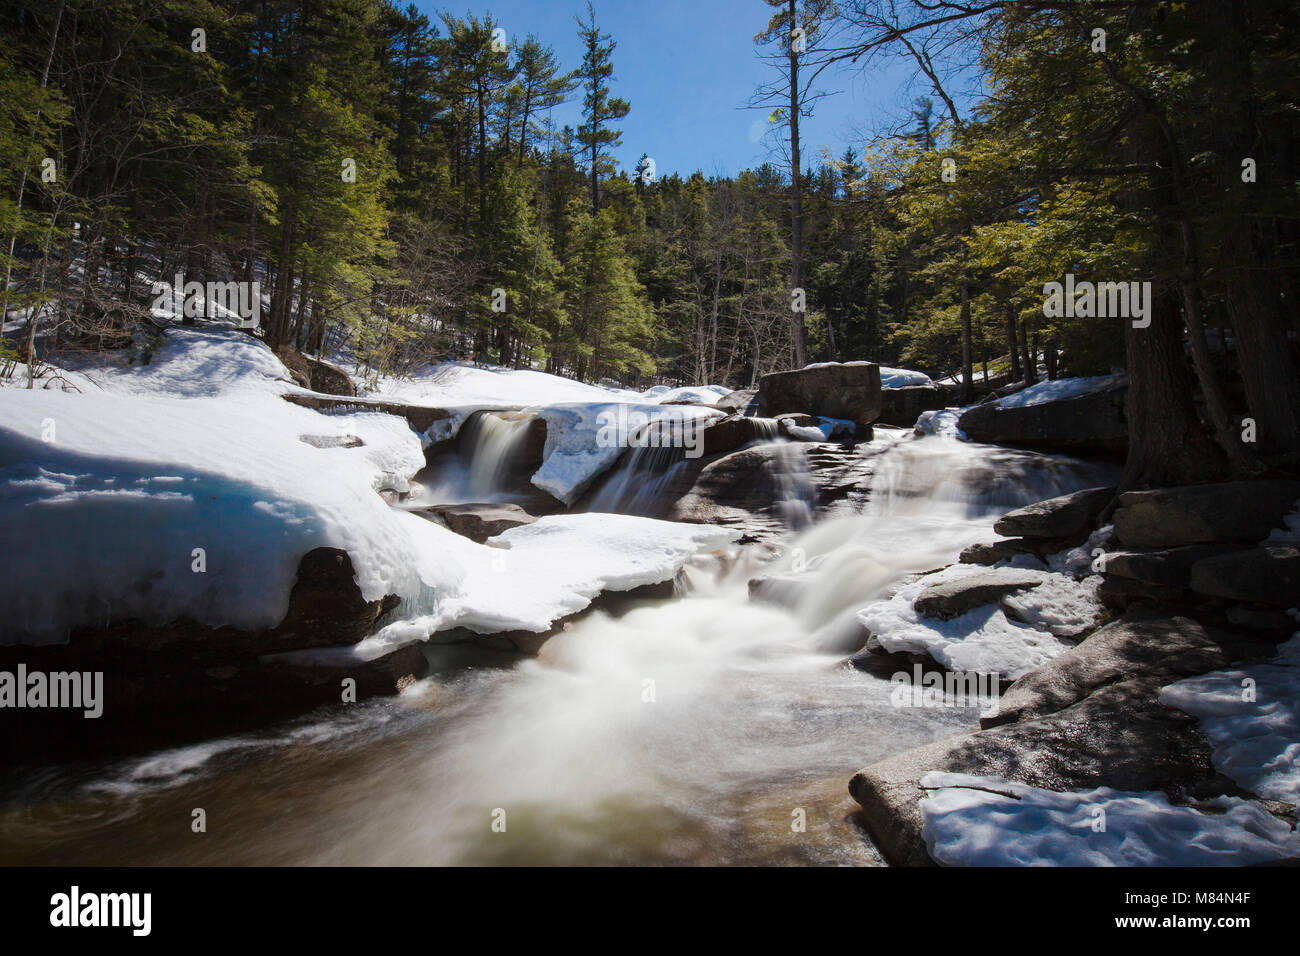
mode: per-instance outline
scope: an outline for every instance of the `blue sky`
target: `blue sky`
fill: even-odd
[[[622,123],[623,145],[613,152],[621,167],[631,170],[643,152],[654,158],[660,176],[675,171],[686,175],[698,169],[709,175],[730,175],[778,157],[763,138],[769,126],[766,112],[744,108],[758,86],[775,78],[775,69],[761,61],[752,36],[764,29],[772,11],[763,0],[594,0],[598,23],[615,40],[613,92],[631,102],[632,110]],[[802,127],[804,166],[814,165],[822,147],[837,157],[850,145],[858,150],[870,131],[893,122],[921,89],[905,90],[909,72],[899,67],[865,74],[852,66],[824,75],[817,88],[839,93],[821,100]],[[585,14],[586,0],[450,0],[444,3],[417,0],[417,6],[433,20],[442,8],[458,15],[491,13],[514,43],[531,32],[553,48],[565,69],[575,68],[582,60],[574,15]],[[581,122],[580,93],[552,114],[558,128]]]

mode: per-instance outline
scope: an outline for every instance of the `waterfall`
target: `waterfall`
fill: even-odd
[[[1038,498],[1107,482],[1105,470],[1063,458],[911,435],[878,439],[866,453],[877,458],[868,507],[860,514],[817,521],[778,540],[700,556],[682,574],[681,597],[641,602],[619,614],[597,609],[559,628],[534,660],[433,673],[396,698],[345,706],[264,735],[210,744],[105,770],[92,788],[74,778],[75,799],[53,800],[63,815],[57,834],[36,814],[0,816],[0,834],[32,860],[50,862],[77,852],[80,863],[477,864],[653,864],[872,863],[873,852],[849,820],[846,783],[856,769],[904,749],[977,727],[975,709],[900,710],[891,704],[889,680],[841,665],[865,638],[854,612],[886,594],[908,575],[953,563],[964,546],[990,536],[998,513]],[[201,841],[155,821],[184,818],[218,794],[237,811],[240,826],[216,828]],[[496,476],[516,433],[511,422],[484,422],[465,445],[473,471],[479,455],[495,464],[477,474]],[[628,495],[683,464],[657,448],[631,455],[614,495]],[[791,503],[802,500],[801,447],[778,449]],[[760,575],[783,580],[781,600],[751,600],[749,582]],[[808,830],[791,835],[791,814],[804,813]],[[92,841],[102,861],[84,855]]]
[[[519,497],[520,486],[528,480],[519,474],[531,430],[536,424],[535,416],[509,412],[478,411],[468,418],[458,434],[456,455],[441,459],[417,478],[422,487],[407,507],[422,507],[432,503],[442,504],[509,501]]]

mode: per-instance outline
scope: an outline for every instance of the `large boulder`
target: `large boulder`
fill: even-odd
[[[818,364],[794,371],[771,373],[761,377],[758,397],[763,414],[771,416],[787,412],[803,412],[812,415],[849,420],[858,425],[868,425],[879,417],[882,405],[880,373],[877,365],[866,362]]]
[[[1003,695],[994,713],[980,718],[984,728],[1040,717],[1067,708],[1103,687],[1139,676],[1166,683],[1230,666],[1239,661],[1263,659],[1276,651],[1271,643],[1204,626],[1188,618],[1174,616],[1161,609],[1131,611],[1088,636],[1085,640],[1015,682]]]
[[[1091,529],[1095,520],[1115,496],[1116,489],[1112,487],[1086,489],[1038,502],[1012,511],[1000,518],[994,525],[995,532],[1006,537],[1054,538],[1067,538]]]
[[[1127,388],[1126,384],[1118,383],[1074,397],[1020,406],[1005,407],[995,402],[974,406],[961,416],[957,425],[971,441],[1019,445],[1112,455],[1122,454],[1127,449],[1127,423],[1124,410]]]
[[[1024,720],[932,743],[888,758],[860,770],[849,783],[850,794],[862,808],[861,820],[884,857],[894,865],[933,866],[926,847],[920,801],[926,794],[920,779],[930,771],[992,776],[1058,792],[1108,788],[1138,792],[1163,789],[1176,800],[1210,799],[1223,794],[1242,795],[1241,789],[1213,768],[1209,743],[1199,732],[1197,718],[1157,703],[1162,678],[1138,679],[1106,685],[1068,708],[1033,720]]]
[[[1239,549],[1234,545],[1211,545],[1191,545],[1178,548],[1116,551],[1107,552],[1104,557],[1104,573],[1169,588],[1184,589],[1189,586],[1193,566],[1205,559]]]
[[[309,372],[309,386],[313,391],[325,394],[350,397],[356,395],[356,386],[350,376],[342,369],[325,361],[303,355],[303,359]]]
[[[1238,601],[1259,603],[1281,608],[1300,608],[1300,549],[1294,544],[1267,544],[1257,548],[1236,551],[1200,560],[1191,568],[1190,589],[1201,594]]]
[[[758,393],[757,389],[740,389],[729,393],[716,401],[712,407],[716,409],[728,412],[736,412],[744,416],[756,401]]]
[[[1230,482],[1130,492],[1121,495],[1114,516],[1115,535],[1124,545],[1135,548],[1163,548],[1214,542],[1255,542],[1266,538],[1273,530],[1282,526],[1283,516],[1295,509],[1300,501],[1300,481],[1264,480],[1244,482]]]
[[[883,389],[881,396],[881,410],[877,420],[881,423],[905,427],[913,425],[922,412],[946,408],[950,403],[951,399],[947,389],[937,385],[915,385]]]

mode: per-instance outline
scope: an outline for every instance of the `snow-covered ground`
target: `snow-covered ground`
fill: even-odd
[[[995,777],[933,772],[922,776],[921,785],[931,791],[920,803],[927,846],[934,859],[944,865],[989,866],[1237,866],[1300,857],[1300,835],[1256,802],[1221,796],[1207,805],[1212,812],[1172,805],[1162,791],[1131,793],[1105,788],[1079,792],[1054,792]]]

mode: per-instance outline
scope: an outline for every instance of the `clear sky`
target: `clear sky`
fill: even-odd
[[[730,175],[778,157],[770,145],[768,111],[745,109],[758,86],[777,78],[775,68],[761,61],[753,36],[764,29],[773,10],[762,0],[594,0],[598,24],[615,40],[613,94],[629,100],[632,112],[621,122],[623,145],[613,152],[621,168],[632,170],[643,152],[654,158],[659,176],[675,171],[686,175],[698,169],[709,175]],[[824,74],[816,88],[839,94],[821,99],[800,129],[805,168],[815,165],[822,147],[838,158],[849,145],[859,150],[868,133],[898,119],[914,96],[927,91],[904,89],[910,73],[900,67],[866,74],[854,66]],[[586,0],[417,0],[417,5],[432,21],[443,8],[456,15],[493,16],[514,44],[531,32],[554,49],[565,70],[579,66],[582,53],[574,17],[586,11]],[[581,96],[578,92],[570,102],[552,112],[557,128],[581,122]]]

